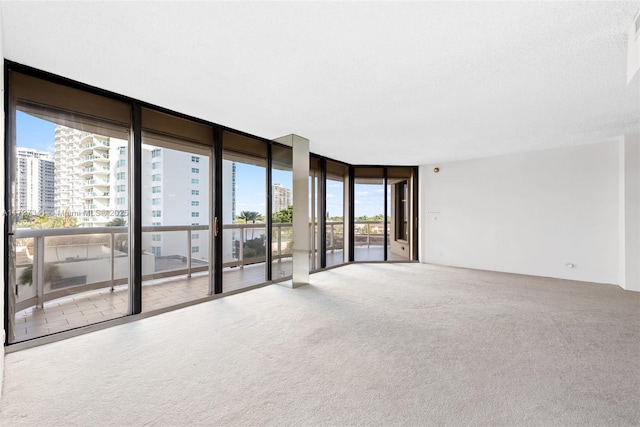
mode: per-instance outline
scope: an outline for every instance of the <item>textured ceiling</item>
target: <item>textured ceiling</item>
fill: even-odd
[[[424,164],[589,143],[640,130],[640,76],[626,85],[627,34],[640,2],[332,2],[241,3],[181,2],[1,2],[5,58],[267,138],[295,133],[310,139],[312,152],[358,164]]]

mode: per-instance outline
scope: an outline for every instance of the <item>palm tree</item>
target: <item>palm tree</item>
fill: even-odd
[[[245,223],[249,223],[250,220],[254,225],[256,221],[260,216],[260,212],[251,211],[242,211],[238,216],[239,219],[244,219]],[[254,229],[252,229],[252,240],[254,237]],[[245,239],[246,241],[246,237],[245,235]]]

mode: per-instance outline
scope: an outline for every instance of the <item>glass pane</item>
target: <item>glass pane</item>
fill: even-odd
[[[375,177],[377,169],[363,169],[356,169],[354,196],[355,206],[354,225],[355,261],[384,261],[384,235],[386,228],[384,221],[385,200],[384,195],[384,181],[381,169],[379,177]]]
[[[390,236],[391,238],[392,219],[395,213],[392,207],[392,187],[387,180],[386,197],[386,208],[387,216],[384,231],[386,234],[386,242],[387,246],[386,250],[387,256],[387,260],[391,260],[391,241]]]
[[[142,311],[155,310],[205,297],[210,294],[210,255],[211,247],[210,226],[210,199],[212,191],[210,187],[210,151],[193,146],[174,138],[170,139],[143,132],[142,173],[143,276]]]
[[[223,138],[223,215],[222,219],[223,237],[223,291],[226,292],[266,282],[266,228],[265,224],[266,214],[266,154],[267,144],[259,141],[225,132]]]
[[[348,169],[346,166],[331,162],[327,162],[326,203],[326,265],[327,267],[339,265],[344,263],[344,228],[345,209],[344,198],[345,184],[348,177]]]
[[[388,251],[388,260],[398,261],[409,260],[413,258],[411,245],[414,237],[411,233],[411,225],[410,210],[412,205],[411,194],[411,189],[413,173],[411,168],[388,168],[388,195],[389,199],[388,210],[389,214],[388,231],[389,244]]]
[[[318,225],[320,218],[320,172],[320,159],[312,156],[309,160],[309,255],[309,271],[318,270],[321,266],[320,257],[318,251],[320,248],[320,237]]]
[[[272,258],[272,280],[276,281],[292,277],[293,232],[293,227],[292,223],[293,215],[292,194],[293,184],[292,161],[292,148],[273,145],[272,150],[272,240],[271,244]]]
[[[128,314],[129,253],[128,242],[129,205],[128,188],[128,130],[94,117],[82,117],[30,103],[16,105],[15,137],[11,227],[16,237],[11,242],[9,309],[14,315],[13,329],[9,334],[9,342],[16,342],[111,319]],[[101,98],[95,97],[93,108],[99,108]],[[116,194],[119,183],[125,184],[121,192]]]

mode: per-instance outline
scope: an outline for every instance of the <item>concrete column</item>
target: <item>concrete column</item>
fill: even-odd
[[[640,134],[631,134],[624,137],[619,143],[620,187],[619,222],[619,266],[620,286],[627,290],[640,291]]]
[[[309,283],[309,250],[310,246],[309,225],[309,183],[310,165],[309,140],[293,134],[274,140],[285,145],[291,146],[293,151],[293,189],[292,194],[293,202],[293,276],[291,282],[282,282],[283,285],[295,288]]]

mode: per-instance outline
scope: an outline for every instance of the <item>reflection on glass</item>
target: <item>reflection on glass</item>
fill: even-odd
[[[33,104],[24,105],[18,104],[16,109],[13,186],[11,223],[15,238],[11,241],[10,304],[9,312],[14,314],[14,322],[9,332],[9,342],[17,342],[108,320],[128,314],[128,286],[129,264],[128,233],[128,194],[126,186],[117,195],[118,183],[127,182],[128,130],[111,124],[107,125],[96,118],[79,117]]]

